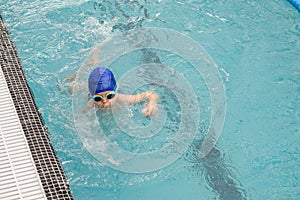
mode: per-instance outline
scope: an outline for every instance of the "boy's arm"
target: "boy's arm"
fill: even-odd
[[[141,101],[145,99],[149,99],[149,104],[150,102],[155,103],[157,103],[159,96],[155,93],[151,91],[146,91],[148,92],[139,93],[141,94],[131,95],[121,94],[117,94],[118,98],[119,101],[131,104],[135,104],[140,102]]]
[[[100,46],[97,46],[93,48],[90,54],[88,59],[83,63],[82,67],[80,67],[78,71],[73,74],[72,74],[65,78],[65,82],[66,80],[69,84],[70,83],[69,89],[69,93],[73,95],[83,88],[82,82],[82,77],[84,73],[92,67],[100,63],[99,56],[101,50]],[[77,81],[78,79],[79,83],[75,84],[76,79]]]
[[[149,91],[135,95],[130,95],[118,94],[118,99],[119,101],[131,104],[135,104],[145,99],[147,99],[150,101],[146,104],[145,105],[145,111],[144,113],[146,117],[153,115],[157,116],[158,112],[158,110],[157,103],[159,99],[159,95],[151,91]]]
[[[87,60],[87,61],[84,62],[82,67],[81,67],[77,73],[78,76],[78,80],[81,80],[82,76],[82,74],[88,70],[90,68],[100,63],[99,56],[99,55],[101,51],[101,50],[100,46],[97,46],[93,48],[89,57]]]

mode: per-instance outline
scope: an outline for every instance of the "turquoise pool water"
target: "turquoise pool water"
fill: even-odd
[[[299,101],[300,93],[300,25],[300,13],[286,1],[268,1],[264,2],[242,1],[172,1],[168,0],[142,1],[1,1],[1,14],[15,43],[31,88],[46,124],[51,134],[50,138],[68,176],[72,190],[76,199],[198,199],[299,199],[300,195],[299,153],[300,115]],[[140,27],[154,27],[165,28],[183,33],[203,47],[212,60],[217,64],[226,92],[226,119],[215,149],[203,160],[197,163],[193,152],[199,143],[195,141],[187,152],[175,162],[162,169],[146,173],[127,173],[105,166],[90,153],[80,138],[74,120],[72,100],[64,87],[63,79],[78,70],[89,54],[91,47],[114,35]],[[156,54],[162,64],[171,66],[182,74],[189,76],[189,80],[199,100],[199,134],[207,132],[211,110],[209,93],[204,79],[194,76],[194,69],[186,59],[168,52],[154,49],[148,52]],[[178,106],[176,96],[170,89],[154,86],[156,91],[163,97],[160,104],[166,111],[167,119],[169,130],[177,130]],[[122,77],[127,68],[117,69],[119,65],[124,63],[128,66],[140,65],[144,52],[134,52],[116,60],[112,66],[118,78]],[[141,148],[134,146],[133,151],[155,149],[161,148],[168,137],[177,131],[170,131],[159,137],[155,137]],[[146,119],[139,117],[133,119],[142,124],[151,123]],[[121,144],[128,150],[133,142]],[[134,112],[139,115],[139,107],[133,107]],[[147,85],[139,90],[152,88]]]

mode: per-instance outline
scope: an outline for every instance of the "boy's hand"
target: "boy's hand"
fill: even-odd
[[[145,105],[144,106],[144,113],[146,117],[148,117],[153,116],[157,118],[158,114],[158,109],[157,104],[153,104],[149,103]]]
[[[159,111],[157,106],[158,98],[159,100],[159,95],[153,92],[153,91],[150,91],[146,92],[146,93],[149,100],[149,102],[150,103],[146,104],[145,111],[145,115],[146,117],[155,116],[157,119],[158,115],[158,111]]]
[[[149,102],[149,103],[144,104],[144,115],[147,117],[154,116],[156,118],[158,117],[158,113],[159,111],[158,107],[156,103]]]

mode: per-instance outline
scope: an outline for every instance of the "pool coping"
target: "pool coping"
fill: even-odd
[[[34,100],[34,96],[27,83],[25,75],[15,47],[9,36],[9,32],[4,24],[1,15],[0,18],[0,63],[4,78],[12,100],[23,134],[31,154],[31,157],[38,175],[37,181],[40,180],[46,199],[57,199],[61,200],[68,199],[73,199],[68,181],[61,164],[51,144],[48,136],[49,134],[48,130],[44,127],[44,122],[39,112],[36,104]],[[1,131],[0,136],[3,136]]]

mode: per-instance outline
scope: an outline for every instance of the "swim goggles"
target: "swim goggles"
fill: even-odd
[[[111,99],[115,97],[116,93],[114,91],[110,91],[112,92],[109,92],[105,95],[105,99]],[[104,99],[104,97],[101,95],[97,95],[97,94],[93,96],[93,100],[97,102],[103,101]]]

